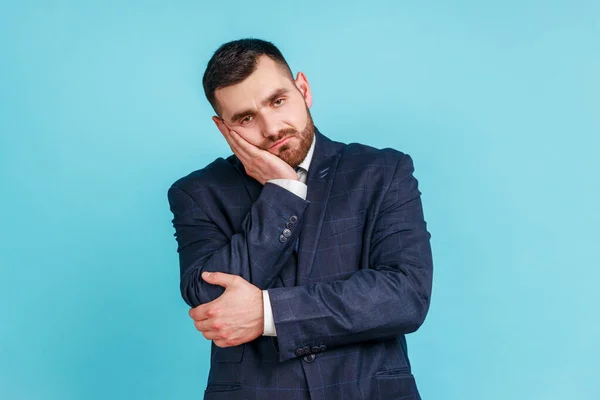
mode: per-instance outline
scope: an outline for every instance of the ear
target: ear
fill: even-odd
[[[223,120],[219,117],[217,116],[213,116],[212,119],[215,124],[219,130],[223,135],[226,135],[228,132],[229,131]]]
[[[312,105],[312,95],[309,83],[304,73],[299,71],[295,80],[295,84],[298,89],[303,96],[309,109]]]

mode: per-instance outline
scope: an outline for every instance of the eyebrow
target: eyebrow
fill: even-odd
[[[261,102],[261,106],[265,106],[271,103],[281,96],[287,93],[290,89],[281,88],[276,90],[264,100]],[[235,113],[230,120],[233,123],[245,116],[252,114],[255,110],[249,109],[243,111]]]

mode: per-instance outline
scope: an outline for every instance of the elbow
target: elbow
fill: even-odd
[[[423,325],[429,310],[429,295],[425,296],[420,296],[415,293],[409,301],[404,304],[407,310],[405,317],[401,323],[400,330],[403,334],[407,334],[415,332]]]
[[[204,303],[201,300],[201,293],[195,280],[190,276],[193,274],[188,274],[182,277],[180,283],[180,289],[181,295],[186,304],[192,308],[196,307]]]
[[[405,326],[405,333],[412,333],[417,331],[423,324],[427,316],[429,310],[432,290],[432,283],[431,274],[428,274],[417,281],[408,292],[409,294],[404,300],[408,316]]]
[[[404,327],[405,333],[412,333],[417,331],[421,327],[425,320],[427,313],[427,309],[420,309],[411,316]]]
[[[186,304],[193,308],[212,301],[218,297],[225,291],[223,287],[215,285],[211,285],[204,281],[201,276],[202,270],[199,266],[190,270],[181,277],[180,286],[181,295]]]

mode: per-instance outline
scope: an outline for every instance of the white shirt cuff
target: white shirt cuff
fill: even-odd
[[[307,185],[299,180],[289,179],[271,179],[266,182],[273,183],[284,188],[305,200],[307,195]]]
[[[263,299],[264,317],[263,336],[277,336],[274,323],[272,311],[268,290],[263,290]]]

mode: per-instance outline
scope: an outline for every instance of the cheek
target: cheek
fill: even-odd
[[[291,103],[287,115],[287,122],[299,131],[303,130],[308,120],[307,115],[305,104],[302,99],[294,101],[292,105]]]

